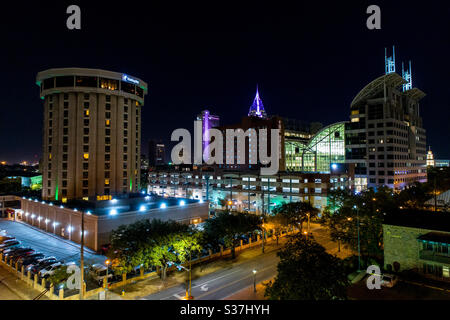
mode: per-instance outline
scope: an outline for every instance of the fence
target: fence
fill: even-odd
[[[32,278],[30,270],[26,271],[24,267],[18,268],[18,263],[13,264],[12,259],[5,257],[0,252],[0,263],[9,271],[17,274],[18,277],[31,287],[42,292],[45,292],[45,296],[52,300],[79,300],[79,292],[71,295],[63,288],[52,288],[48,289],[48,284],[44,278],[40,279],[36,273]],[[108,288],[112,289],[124,286],[145,279],[159,277],[159,269],[157,266],[156,271],[145,272],[143,268],[139,268],[139,275],[135,276],[124,274],[123,273],[121,281],[110,283],[108,283]],[[225,249],[220,245],[220,251],[215,253],[210,250],[208,255],[195,259],[191,260],[191,266],[208,261],[213,261],[231,255],[231,248]],[[243,240],[240,240],[240,245],[234,248],[236,253],[249,248],[261,245],[262,241],[261,237],[258,234],[254,242],[250,236],[246,245]],[[83,285],[84,297],[87,298],[96,295],[105,290],[106,284],[106,279],[105,277],[103,287],[98,288],[86,291],[86,284]],[[276,237],[274,235],[266,238],[265,243],[276,241]],[[278,236],[281,238],[289,234],[297,233],[299,231],[292,231]],[[167,272],[176,270],[176,266],[172,266],[167,269]],[[187,267],[190,263],[186,263],[182,266]]]

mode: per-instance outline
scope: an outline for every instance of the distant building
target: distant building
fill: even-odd
[[[198,115],[196,120],[198,121],[202,121],[202,152],[205,150],[208,145],[210,141],[210,137],[209,130],[213,128],[218,127],[220,123],[220,118],[216,115],[212,115],[209,110],[204,110]]]
[[[429,166],[433,167],[435,166],[435,162],[433,154],[431,150],[431,146],[428,151],[427,156],[426,165]]]
[[[259,214],[263,212],[271,212],[274,207],[285,202],[305,201],[322,211],[329,204],[328,195],[330,191],[339,189],[353,191],[354,169],[352,165],[342,163],[336,165],[331,173],[312,173],[279,171],[277,175],[265,176],[254,170],[236,170],[215,167],[209,168],[189,168],[185,165],[175,166],[150,172],[149,177],[148,193],[154,193],[161,196],[167,196],[196,199],[210,202],[212,208],[225,209],[222,200],[231,201],[230,208],[239,211],[247,211]]]
[[[267,115],[263,105],[262,101],[260,97],[258,87],[256,93],[253,103],[250,108],[248,114],[249,117],[256,117],[264,119],[268,118],[267,117]]]
[[[450,160],[442,160],[442,159],[440,160],[436,159],[435,162],[435,167],[450,167]]]
[[[427,211],[421,212],[401,212],[394,215],[387,215],[383,224],[384,264],[386,270],[402,271],[409,270],[434,279],[446,281],[450,281],[450,216],[439,212],[436,213]]]
[[[149,143],[149,148],[148,163],[150,167],[160,166],[165,164],[165,145],[162,143],[155,140],[150,140]]]

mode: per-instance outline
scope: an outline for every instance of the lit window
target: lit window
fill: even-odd
[[[106,126],[109,126],[110,124],[110,120],[106,120]]]
[[[110,182],[109,179],[105,179],[105,185],[109,185]]]
[[[63,197],[65,198],[62,198],[62,203],[66,203],[67,202],[67,198]]]
[[[84,153],[83,158],[85,159],[89,159],[89,154],[88,153]]]
[[[85,116],[89,116],[89,110],[85,110]]]

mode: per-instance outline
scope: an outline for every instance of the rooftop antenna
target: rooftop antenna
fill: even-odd
[[[392,52],[392,56],[387,57],[387,48],[385,48],[385,73],[387,74],[394,73],[395,71],[395,46],[393,46]]]
[[[404,69],[404,65],[402,61],[402,76],[405,81],[407,81],[407,83],[405,84],[403,84],[403,92],[407,91],[411,89],[412,89],[412,74],[411,59],[409,62],[409,69],[405,70]]]

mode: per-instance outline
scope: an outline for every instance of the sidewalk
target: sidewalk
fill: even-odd
[[[41,292],[28,286],[24,281],[20,279],[13,273],[6,269],[2,266],[0,266],[0,282],[4,285],[18,296],[23,300],[32,300],[41,293]],[[50,300],[47,296],[43,296],[38,300]]]

